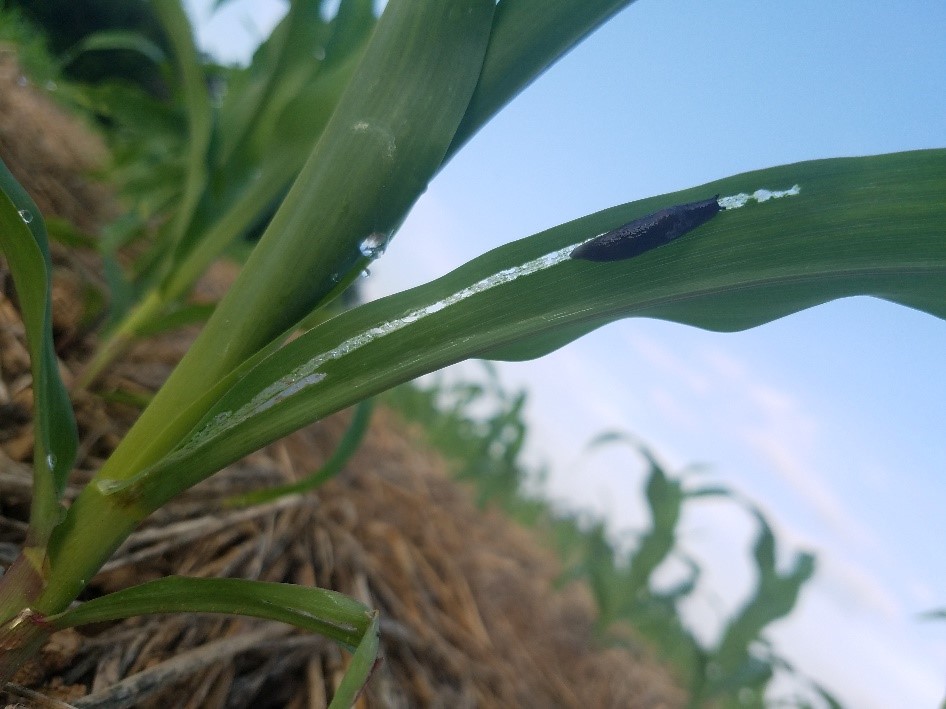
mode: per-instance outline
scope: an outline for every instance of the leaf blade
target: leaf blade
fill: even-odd
[[[946,274],[946,206],[939,197],[946,189],[946,151],[940,150],[865,158],[816,161],[740,175],[675,195],[648,199],[595,214],[492,251],[434,282],[352,310],[305,334],[257,364],[208,413],[185,446],[138,480],[149,505],[165,497],[178,474],[204,476],[238,456],[365,396],[468,357],[523,358],[541,355],[585,332],[625,316],[659,317],[709,329],[732,330],[753,326],[831,299],[856,294],[869,294],[920,307],[946,319],[946,299],[939,297]],[[681,240],[624,262],[597,264],[569,260],[567,255],[577,242],[674,201],[692,201],[694,195],[787,185],[801,181],[801,195],[724,213]],[[161,484],[156,480],[170,468],[179,468]],[[110,487],[128,492],[139,485]]]
[[[498,4],[489,45],[478,84],[466,113],[448,154],[452,155],[505,105],[547,69],[613,15],[630,4],[634,0],[504,0]]]
[[[372,624],[373,612],[366,606],[338,592],[292,584],[239,579],[169,576],[99,597],[58,614],[47,616],[46,621],[58,629],[100,622],[119,620],[138,615],[186,612],[219,613],[256,617],[283,622],[324,635],[352,649],[357,647]]]
[[[34,410],[35,441],[34,458],[34,485],[30,544],[42,544],[58,518],[58,504],[77,450],[76,424],[68,394],[59,373],[52,332],[51,293],[51,266],[47,237],[42,217],[36,205],[11,174],[4,163],[0,160],[0,247],[6,257],[18,295],[29,349],[35,401]]]

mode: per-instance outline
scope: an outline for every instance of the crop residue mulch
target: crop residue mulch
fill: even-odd
[[[384,409],[377,411],[363,446],[340,476],[313,493],[246,509],[224,509],[218,501],[226,495],[292,480],[317,468],[331,454],[347,423],[347,412],[329,418],[252,455],[186,493],[150,517],[93,580],[83,599],[169,574],[240,577],[323,586],[346,593],[381,611],[383,658],[360,702],[371,707],[673,707],[686,703],[662,667],[625,649],[597,647],[592,636],[593,612],[588,592],[577,583],[556,591],[559,564],[530,534],[496,512],[477,509],[468,490],[449,478],[445,462],[423,445],[421,436]],[[56,634],[37,662],[23,669],[17,683],[50,698],[45,706],[107,707],[325,707],[349,660],[332,642],[278,624],[229,617],[177,615],[143,618]],[[15,301],[0,296],[0,566],[10,563],[22,538],[29,503],[32,395],[28,361]],[[57,348],[68,384],[89,352],[93,336],[80,321],[84,309],[75,305],[100,284],[66,252],[56,254]],[[81,450],[67,498],[99,467],[138,413],[133,407],[89,393],[75,394]],[[100,384],[103,391],[147,392],[161,381],[192,335],[185,333],[152,341],[131,351]],[[21,87],[0,71],[0,95],[13,90],[33,92],[13,103],[36,113],[32,120],[70,121],[31,87]],[[0,131],[15,132],[25,117],[0,117]],[[88,166],[75,163],[64,180],[71,182]],[[20,702],[43,707],[41,699],[21,693]],[[10,293],[10,276],[0,268],[4,294]]]

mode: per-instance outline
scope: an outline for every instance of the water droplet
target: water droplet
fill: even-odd
[[[326,57],[326,52],[325,47],[319,46],[313,50],[313,57],[318,61],[323,61]]]
[[[366,268],[360,275],[361,279],[366,279],[370,277],[371,274],[370,269]]]
[[[33,216],[31,212],[25,209],[19,209],[18,213],[24,223],[28,224],[33,221]]]
[[[359,250],[364,257],[374,259],[380,257],[384,252],[388,244],[389,236],[382,232],[374,232],[359,243]]]
[[[21,87],[25,87],[29,85],[29,79],[24,75],[20,75],[17,79],[17,85]]]
[[[54,469],[57,461],[56,455],[49,453],[46,457],[46,462],[47,468],[51,471]]]
[[[50,92],[55,92],[58,88],[57,82],[49,80],[44,83],[44,89]]]

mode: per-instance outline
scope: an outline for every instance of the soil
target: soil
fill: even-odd
[[[423,432],[407,426],[391,411],[379,408],[362,447],[339,476],[312,493],[242,510],[224,509],[219,502],[226,495],[290,481],[315,469],[330,456],[348,421],[347,411],[310,426],[226,469],[151,516],[92,581],[81,600],[170,574],[240,577],[322,586],[344,592],[381,611],[383,660],[358,703],[370,707],[677,707],[687,700],[665,669],[643,654],[596,644],[593,634],[594,609],[588,589],[576,583],[558,589],[559,563],[536,538],[495,511],[477,509],[470,491],[450,477],[448,464],[424,443]],[[175,615],[148,617],[57,633],[9,689],[21,706],[129,707],[325,707],[349,660],[332,642],[278,624],[219,616]],[[40,90],[20,80],[13,56],[0,52],[0,154],[47,215],[66,219],[92,234],[117,210],[107,189],[88,180],[88,173],[107,158],[102,142]],[[0,269],[0,567],[11,563],[22,540],[29,503],[32,447],[32,397],[28,355],[8,273]],[[81,444],[66,500],[101,464],[139,412],[108,393],[147,395],[161,383],[194,334],[185,330],[136,347],[106,375],[97,392],[74,394]],[[89,295],[104,292],[93,255],[55,248],[54,325],[57,351],[69,386],[95,346],[94,320],[88,318]],[[207,293],[229,280],[229,269],[221,264],[208,276]]]

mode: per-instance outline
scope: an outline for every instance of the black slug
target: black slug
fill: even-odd
[[[669,207],[637,219],[613,230],[602,234],[575,248],[570,254],[570,258],[594,261],[616,261],[632,258],[652,249],[666,244],[700,226],[717,214],[722,208],[718,202],[719,195],[709,199]]]

